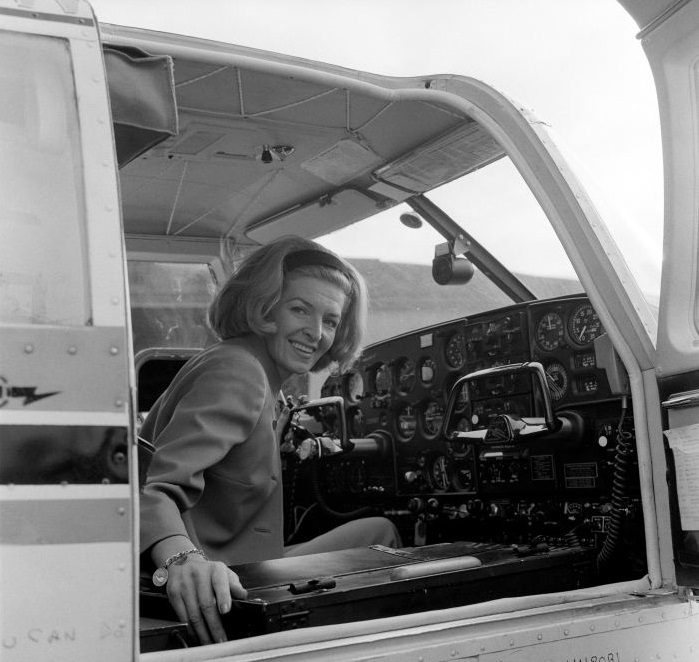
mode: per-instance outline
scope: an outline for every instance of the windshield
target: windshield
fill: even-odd
[[[413,211],[406,203],[347,228],[317,239],[320,243],[352,261],[367,280],[371,302],[368,337],[370,343],[419,328],[509,305],[513,301],[477,269],[471,282],[460,285],[439,285],[433,280],[431,267],[436,247],[447,240],[426,222],[416,229],[406,227],[400,220],[401,215]],[[583,292],[569,260],[542,210],[509,159],[505,158],[489,166],[429,193],[427,197],[437,204],[458,224],[519,278],[537,299]]]

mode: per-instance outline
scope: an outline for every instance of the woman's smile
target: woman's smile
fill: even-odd
[[[282,377],[286,378],[292,374],[302,374],[308,372],[331,348],[346,302],[346,295],[340,287],[332,283],[312,277],[290,275],[285,283],[280,301],[273,309],[270,319],[276,326],[275,332],[266,337],[269,353],[281,371]]]

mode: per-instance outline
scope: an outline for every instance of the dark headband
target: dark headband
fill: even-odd
[[[287,272],[299,268],[307,266],[323,266],[337,270],[348,276],[348,271],[346,265],[337,257],[329,253],[313,249],[305,249],[289,253],[284,259],[284,270]]]

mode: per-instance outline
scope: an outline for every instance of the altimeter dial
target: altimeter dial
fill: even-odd
[[[569,333],[573,341],[577,344],[582,346],[590,343],[603,332],[601,323],[591,304],[585,303],[578,306],[573,312],[570,318],[569,325]]]

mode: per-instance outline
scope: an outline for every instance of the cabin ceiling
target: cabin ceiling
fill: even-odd
[[[316,75],[288,75],[278,67],[252,69],[227,63],[224,52],[219,61],[209,51],[205,57],[174,55],[174,82],[179,132],[124,166],[119,172],[126,234],[216,239],[228,238],[247,243],[266,241],[276,235],[294,233],[314,238],[393,206],[416,193],[422,193],[502,157],[503,151],[473,120],[438,101],[400,100],[397,94],[376,86],[339,86]],[[110,46],[120,48],[118,34],[109,35]],[[169,54],[165,39],[155,55]],[[137,86],[132,94],[143,93]]]

